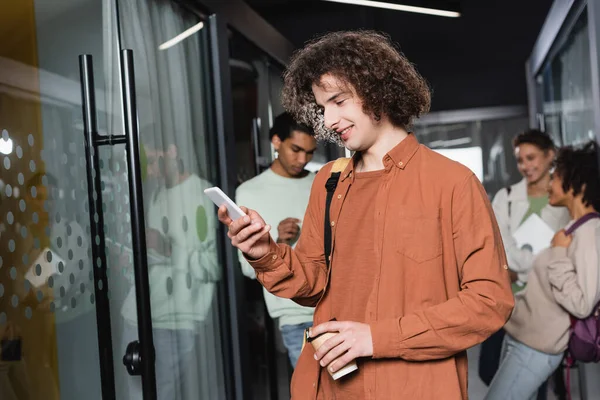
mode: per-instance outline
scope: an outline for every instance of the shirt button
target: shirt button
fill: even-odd
[[[503,268],[506,270],[508,270],[508,266],[507,265],[503,265]]]
[[[403,166],[403,162],[399,162],[398,164],[400,167]]]
[[[335,221],[331,221],[331,225],[332,227],[335,226]]]
[[[342,197],[341,193],[340,195],[337,196],[338,199],[341,199]]]
[[[277,258],[277,255],[273,255],[272,258],[274,260],[278,259]]]

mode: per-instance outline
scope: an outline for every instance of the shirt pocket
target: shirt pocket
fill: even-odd
[[[396,241],[396,248],[397,252],[417,263],[423,263],[437,258],[442,255],[442,240],[440,214],[440,209],[438,208],[427,210],[417,208],[403,207],[398,213],[398,218],[396,227],[394,228]]]

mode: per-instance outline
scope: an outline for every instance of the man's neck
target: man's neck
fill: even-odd
[[[401,142],[408,136],[408,132],[403,129],[389,125],[389,127],[383,128],[379,136],[374,144],[366,150],[361,152],[360,171],[365,172],[384,169],[383,160],[384,156]]]
[[[288,173],[286,171],[283,167],[279,159],[275,159],[272,163],[270,168],[272,172],[279,176],[286,178],[293,179],[298,179],[303,178],[310,172],[306,170],[303,170],[301,174],[297,175],[291,175]]]
[[[172,181],[166,181],[165,183],[165,187],[168,189],[172,188],[184,182],[191,174],[189,173],[186,173],[178,175],[178,177]]]

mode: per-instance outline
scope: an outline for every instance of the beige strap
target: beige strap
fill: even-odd
[[[350,158],[338,158],[334,163],[331,170],[331,173],[339,172],[343,172],[348,164],[350,160]]]

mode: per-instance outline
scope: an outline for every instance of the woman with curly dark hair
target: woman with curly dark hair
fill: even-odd
[[[468,398],[466,349],[480,342],[502,326],[510,314],[513,304],[503,246],[488,198],[478,179],[465,167],[419,144],[410,130],[412,120],[429,110],[430,92],[426,82],[386,36],[372,32],[332,32],[312,42],[295,54],[284,77],[283,105],[300,121],[313,126],[319,138],[337,142],[356,152],[354,157],[326,165],[316,176],[296,249],[273,241],[263,220],[254,210],[244,209],[248,216],[232,222],[224,208],[219,210],[220,220],[228,226],[232,244],[241,250],[257,272],[257,279],[272,293],[315,308],[313,327],[307,332],[307,341],[294,372],[291,391],[293,399],[377,399],[408,398],[427,399]]]
[[[486,400],[525,399],[534,398],[538,388],[553,372],[560,365],[569,340],[570,316],[581,319],[589,316],[600,300],[600,212],[600,173],[598,165],[598,146],[594,141],[579,149],[567,147],[559,151],[549,190],[549,203],[554,206],[568,208],[571,220],[564,229],[556,233],[549,248],[536,255],[526,289],[515,294],[515,310],[505,327],[506,335],[504,339],[501,364],[490,386]]]

